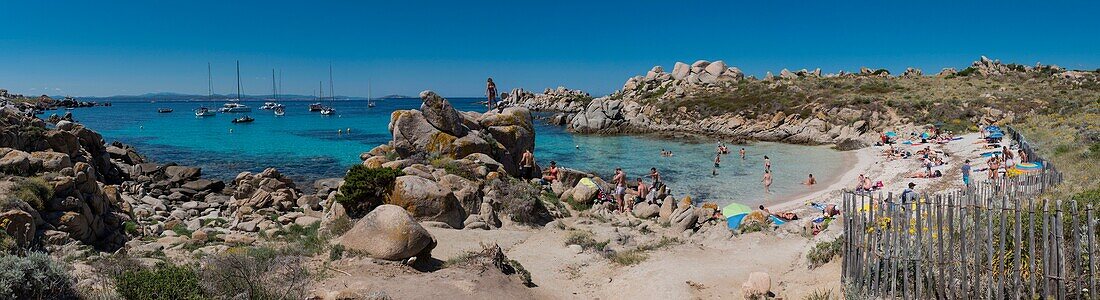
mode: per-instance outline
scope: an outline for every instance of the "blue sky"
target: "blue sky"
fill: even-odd
[[[481,95],[486,77],[493,76],[503,91],[517,86],[535,90],[562,85],[602,95],[619,88],[628,77],[643,74],[655,64],[669,68],[675,61],[723,60],[751,74],[761,75],[768,71],[820,67],[825,71],[856,70],[861,66],[889,68],[896,73],[911,65],[933,73],[944,67],[964,67],[980,55],[1026,64],[1051,63],[1071,68],[1090,69],[1100,68],[1100,3],[1054,1],[977,3],[966,1],[515,1],[320,1],[298,2],[261,1],[18,1],[2,0],[0,10],[0,86],[16,93],[89,96],[162,92],[206,93],[206,62],[213,64],[216,93],[234,92],[233,62],[241,60],[245,94],[269,93],[271,68],[282,69],[285,93],[313,94],[319,81],[327,80],[328,64],[333,63],[337,94],[365,96],[368,80],[374,83],[374,94],[414,94],[429,88],[449,97]]]

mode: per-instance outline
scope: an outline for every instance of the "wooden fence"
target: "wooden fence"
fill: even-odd
[[[965,189],[919,195],[914,202],[904,203],[897,194],[845,192],[842,205],[843,239],[842,280],[849,295],[868,298],[939,299],[1096,299],[1097,271],[1100,259],[1093,259],[1100,249],[1097,222],[1091,204],[1080,204],[1073,201],[1047,201],[1036,197],[1063,181],[1062,174],[1052,165],[1045,164],[1041,172],[976,183]],[[1023,137],[1009,127],[1009,133],[1035,162],[1043,160],[1033,153]]]

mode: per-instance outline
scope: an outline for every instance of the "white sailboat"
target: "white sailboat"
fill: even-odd
[[[244,104],[238,103],[241,99],[241,87],[239,71],[239,61],[237,61],[237,87],[238,95],[237,99],[232,100],[228,103],[223,104],[223,107],[219,110],[222,112],[229,113],[246,112],[250,112],[251,108]]]
[[[332,67],[330,63],[329,73],[330,77],[330,100],[335,102],[335,93],[333,88]],[[325,116],[330,116],[335,114],[336,110],[329,106],[324,106],[321,110],[321,114]],[[322,87],[323,91],[323,84]]]
[[[368,79],[368,103],[368,108],[372,108],[376,106],[376,104],[373,99],[371,95],[372,88],[371,83]]]
[[[238,123],[250,123],[255,120],[246,114],[245,116],[236,118],[230,121],[235,124]],[[239,60],[237,63],[237,86],[238,84],[237,92],[237,96],[238,102],[242,98],[239,71]],[[244,107],[245,111],[250,111],[247,106],[242,105],[237,103],[227,103],[226,106],[232,104],[236,104]]]

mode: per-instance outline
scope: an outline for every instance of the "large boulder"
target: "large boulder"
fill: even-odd
[[[407,175],[398,177],[395,182],[394,190],[389,198],[385,202],[405,208],[417,221],[437,221],[445,223],[455,228],[462,228],[466,213],[459,202],[454,193],[435,182],[420,176]]]
[[[773,295],[770,290],[772,282],[770,277],[767,273],[759,272],[754,272],[749,274],[749,279],[743,283],[741,289],[743,299],[764,299]]]
[[[36,224],[34,219],[30,213],[17,209],[12,209],[0,214],[0,224],[5,233],[14,239],[15,245],[22,247],[29,246],[36,232]]]
[[[170,181],[178,183],[190,180],[198,179],[201,175],[201,169],[196,167],[176,166],[167,166],[164,170],[165,175],[167,176]]]
[[[468,128],[463,125],[463,119],[459,114],[447,100],[432,91],[423,91],[419,94],[423,102],[421,106],[421,110],[427,122],[439,130],[452,136],[461,137],[467,134]]]
[[[395,205],[381,205],[373,210],[360,220],[346,233],[341,237],[338,243],[347,248],[366,252],[368,256],[379,259],[390,260],[402,260],[413,257],[420,259],[430,258],[431,250],[436,246],[436,240],[430,233],[414,220],[412,216],[403,208]]]
[[[453,135],[448,134],[431,125],[420,110],[397,110],[392,113],[389,128],[392,134],[392,143],[398,154],[402,157],[408,157],[416,153],[450,153],[453,147],[452,143],[458,138]]]
[[[682,62],[676,62],[672,71],[671,76],[675,79],[679,80],[683,79],[688,76],[691,72],[691,66],[688,65]]]

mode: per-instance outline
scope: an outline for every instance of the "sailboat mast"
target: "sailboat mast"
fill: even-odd
[[[237,89],[237,97],[238,95],[237,101],[241,101],[241,85],[239,69],[239,61],[240,60],[236,61]]]
[[[330,93],[330,97],[332,101],[335,101],[335,93],[333,87],[333,81],[332,68],[332,64],[330,63],[329,69]]]
[[[211,65],[208,61],[208,101],[212,100],[212,78]]]
[[[277,97],[278,95],[276,83],[275,75],[275,70],[273,67],[272,72],[272,83],[273,95],[273,99],[277,101],[278,99]]]

